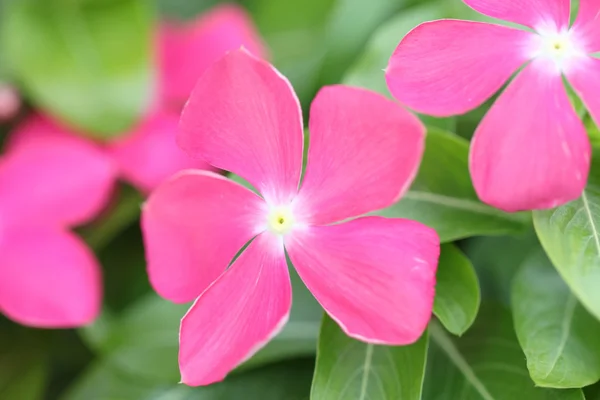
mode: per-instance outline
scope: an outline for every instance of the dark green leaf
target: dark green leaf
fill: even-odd
[[[534,223],[539,239],[553,264],[574,293],[585,307],[600,320],[600,263],[600,165],[593,161],[587,186],[580,198],[557,208],[549,210],[534,211]]]
[[[131,127],[145,111],[152,99],[153,73],[151,65],[153,17],[151,3],[144,0],[125,0],[121,1],[99,0],[89,1],[24,0],[11,2],[2,21],[4,49],[11,70],[21,82],[34,103],[48,112],[94,136],[101,137],[115,136]]]
[[[319,340],[317,363],[311,393],[311,400],[346,400],[389,399],[420,400],[428,341],[426,332],[414,345],[392,347],[364,343],[348,337],[327,314],[323,319]]]
[[[582,391],[578,389],[557,390],[536,387],[528,375],[523,354],[519,346],[512,327],[510,314],[505,308],[484,303],[473,327],[462,338],[452,338],[437,321],[430,324],[430,348],[428,357],[423,400],[453,399],[478,400],[584,400]]]
[[[451,244],[443,244],[441,250],[437,273],[436,293],[434,305],[434,313],[449,331],[456,335],[462,335],[472,324],[476,317],[480,302],[480,292],[479,285],[475,271],[470,261],[461,251]]]
[[[514,279],[512,293],[513,317],[517,336],[527,358],[527,364],[531,377],[538,386],[562,388],[575,388],[592,384],[600,379],[600,324],[580,304],[556,271],[540,248],[527,259]]]
[[[417,176],[410,189],[398,203],[373,214],[389,217],[399,217],[417,220],[436,229],[442,241],[446,242],[475,235],[495,235],[522,232],[526,227],[530,217],[526,214],[508,214],[480,202],[474,190],[470,179],[468,165],[468,142],[455,135],[432,128],[427,134],[426,150]]]

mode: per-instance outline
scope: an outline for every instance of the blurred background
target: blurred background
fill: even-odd
[[[326,84],[343,83],[367,87],[387,94],[382,72],[399,39],[421,21],[446,17],[482,19],[457,0],[245,0],[227,3],[211,0],[0,0],[0,133],[4,147],[2,160],[10,160],[28,147],[15,145],[25,140],[78,140],[114,167],[109,187],[90,219],[68,226],[96,256],[101,269],[102,307],[94,322],[75,329],[48,329],[28,327],[0,314],[0,400],[58,399],[73,400],[202,399],[308,399],[314,364],[315,349],[322,311],[294,275],[294,304],[290,323],[276,339],[222,383],[206,388],[189,388],[178,384],[177,354],[179,321],[189,305],[174,305],[154,295],[147,278],[139,222],[140,207],[146,195],[164,179],[181,168],[204,166],[186,158],[174,145],[177,116],[196,78],[213,61],[226,51],[243,45],[256,54],[267,58],[292,82],[305,112],[318,89]],[[485,107],[463,117],[442,120],[426,119],[427,123],[469,138]],[[499,260],[494,243],[467,242],[462,244],[481,270]],[[47,167],[36,156],[38,179],[74,182],[69,173],[85,166],[86,160],[73,164],[62,176],[46,175]],[[53,193],[40,193],[25,178],[17,189],[37,198],[36,206],[44,211],[45,197]],[[487,290],[502,299],[504,276],[496,276],[492,273]],[[89,187],[78,195],[85,203]],[[511,256],[518,257],[517,243]]]

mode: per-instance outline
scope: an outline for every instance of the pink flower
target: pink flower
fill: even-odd
[[[151,284],[161,296],[179,303],[197,299],[181,323],[179,360],[183,382],[190,385],[205,385],[222,380],[237,365],[247,359],[278,333],[288,319],[291,302],[291,289],[284,250],[288,254],[304,283],[348,335],[370,343],[408,344],[420,337],[431,316],[439,243],[436,232],[415,221],[358,216],[393,204],[407,190],[418,168],[424,145],[424,128],[418,119],[396,104],[373,92],[336,85],[321,89],[311,106],[310,143],[306,172],[299,190],[303,152],[303,124],[299,103],[289,82],[267,63],[242,50],[233,51],[209,68],[198,82],[182,114],[178,143],[192,155],[201,157],[217,168],[232,171],[249,181],[263,197],[226,178],[207,171],[182,171],[155,190],[143,208],[142,221]],[[239,257],[227,268],[241,248],[249,243]]]
[[[243,45],[259,56],[266,53],[262,43],[252,24],[251,20],[242,8],[232,5],[224,5],[216,7],[193,22],[183,25],[172,22],[163,23],[159,31],[157,43],[159,78],[159,92],[155,106],[138,126],[128,134],[113,141],[108,149],[119,165],[124,179],[130,182],[143,192],[148,193],[160,183],[173,174],[185,168],[212,169],[205,161],[190,158],[175,144],[175,134],[181,108],[189,96],[197,80],[206,68],[230,50],[236,49]]]
[[[55,328],[75,327],[91,322],[98,314],[101,302],[101,279],[99,266],[90,249],[68,229],[89,221],[106,205],[116,179],[116,168],[106,155],[86,140],[63,134],[61,130],[41,117],[31,117],[18,128],[8,146],[7,152],[0,159],[0,312],[19,323],[36,327]]]
[[[470,168],[476,192],[484,202],[507,211],[551,208],[579,197],[586,184],[590,161],[590,145],[583,125],[570,102],[562,80],[563,74],[582,99],[596,123],[600,123],[600,60],[589,55],[600,51],[600,1],[582,0],[575,24],[569,29],[570,0],[464,0],[466,4],[483,14],[531,28],[534,32],[493,24],[454,20],[438,20],[419,25],[401,41],[391,58],[386,74],[389,89],[396,98],[416,111],[442,117],[464,113],[477,107],[494,94],[520,67],[524,66],[496,101],[475,132],[470,154]]]

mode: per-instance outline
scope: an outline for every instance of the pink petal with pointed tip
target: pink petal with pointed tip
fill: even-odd
[[[181,147],[192,156],[201,158],[218,168],[230,171],[244,178],[262,193],[266,200],[272,203],[286,203],[297,193],[302,163],[303,136],[302,117],[299,103],[289,82],[269,64],[254,57],[244,50],[237,50],[231,52],[210,67],[198,82],[182,114],[177,140]]]
[[[149,278],[154,289],[162,296],[174,302],[183,303],[193,300],[205,290],[226,268],[240,249],[255,235],[260,232],[260,226],[267,222],[261,220],[265,207],[262,199],[246,188],[226,178],[211,172],[196,170],[187,170],[181,172],[158,187],[151,195],[142,209],[142,227],[145,244]]]
[[[581,57],[568,68],[564,71],[569,82],[585,104],[590,114],[598,127],[600,127],[600,59],[589,57]]]
[[[14,131],[15,138],[9,146],[8,153],[0,159],[0,219],[1,223],[32,223],[39,224],[48,223],[72,226],[87,222],[94,218],[107,203],[113,190],[117,172],[114,163],[103,151],[92,142],[62,131],[48,120],[36,116],[27,120]]]
[[[227,374],[261,348],[283,328],[288,319],[291,306],[291,284],[281,239],[268,233],[263,233],[256,238],[225,273],[198,298],[181,322],[179,362],[183,383],[193,386],[206,385],[223,380]]]
[[[328,226],[310,227],[305,230],[292,232],[285,239],[285,246],[291,260],[305,284],[327,312],[349,336],[368,342],[392,345],[405,345],[413,342],[421,336],[431,316],[434,296],[435,276],[440,248],[440,241],[434,230],[414,221],[399,219],[388,219],[380,217],[364,217],[346,223]]]
[[[600,0],[581,0],[577,18],[572,28],[573,36],[577,38],[577,44],[583,47],[586,52],[591,53],[600,52]]]
[[[386,72],[386,79],[388,87],[394,97],[416,111],[441,117],[465,113],[479,106],[501,88],[502,86],[519,67],[530,58],[532,44],[535,39],[535,34],[507,27],[485,23],[454,20],[439,20],[421,24],[406,35],[399,44],[390,59]]]
[[[490,17],[523,25],[538,30],[548,30],[553,31],[567,29],[569,25],[570,15],[570,0],[463,0],[468,6],[481,13]]]
[[[543,60],[535,60],[520,73],[501,95],[477,128],[470,150],[470,168],[475,188],[481,200],[491,205],[509,212],[515,211],[551,208],[579,197],[586,184],[590,159],[590,145],[584,128],[568,98],[560,74],[552,73]]]
[[[66,328],[82,326],[92,321],[99,314],[101,299],[101,286],[100,267],[93,254],[80,239],[71,233],[60,229],[18,227],[14,229],[1,230],[0,239],[0,308],[5,315],[19,323],[30,326],[48,328]]]
[[[148,193],[173,174],[184,169],[194,168],[201,169],[213,169],[210,165],[201,160],[195,160],[190,157],[177,146],[175,138],[179,120],[179,114],[172,112],[163,111],[155,113],[147,118],[130,133],[112,142],[108,150],[120,167],[123,177],[144,192]]]
[[[198,79],[209,66],[220,58],[228,51],[237,49],[243,46],[258,57],[266,57],[266,51],[257,31],[252,22],[250,17],[243,8],[230,4],[216,7],[198,19],[185,25],[174,23],[162,23],[159,33],[160,87],[161,95],[166,101],[182,104],[186,101]]]
[[[367,90],[338,85],[326,87],[320,90],[312,104],[310,118],[310,142],[307,167],[300,192],[294,203],[300,219],[311,224],[325,224],[364,214],[393,204],[410,185],[418,169],[424,148],[425,128],[417,118],[394,102],[379,94]]]

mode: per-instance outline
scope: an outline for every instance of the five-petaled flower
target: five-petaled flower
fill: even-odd
[[[583,125],[570,102],[563,81],[563,75],[583,101],[595,122],[600,124],[600,60],[592,55],[600,51],[600,1],[581,0],[579,15],[570,29],[570,0],[463,0],[466,4],[482,14],[531,28],[534,32],[494,24],[455,20],[438,20],[419,25],[401,41],[391,58],[386,73],[388,86],[394,97],[416,111],[437,116],[447,116],[464,113],[477,107],[494,94],[520,67],[524,66],[495,102],[476,130],[470,152],[470,169],[476,191],[484,202],[508,211],[550,208],[579,197],[586,183],[590,164],[590,145]]]
[[[63,130],[39,116],[33,116],[20,125],[10,137],[5,154],[0,159],[0,312],[19,323],[36,327],[53,328],[76,327],[90,322],[97,316],[100,309],[102,289],[100,267],[91,250],[69,228],[90,221],[102,210],[110,198],[118,170],[112,160],[92,143],[72,135],[65,134]]]
[[[198,82],[182,114],[177,142],[193,156],[201,157],[214,166],[240,175],[256,188],[262,197],[229,179],[207,171],[183,171],[160,186],[152,194],[143,208],[142,221],[150,280],[159,295],[178,303],[197,299],[181,323],[179,361],[184,384],[204,385],[222,380],[226,374],[257,351],[285,325],[291,308],[291,289],[285,255],[286,251],[298,274],[322,306],[349,336],[372,343],[400,345],[414,342],[423,332],[431,316],[440,240],[434,230],[414,221],[361,215],[393,204],[406,191],[418,168],[424,147],[424,128],[416,117],[381,95],[357,88],[334,86],[322,88],[311,105],[310,142],[306,170],[299,189],[303,155],[303,127],[300,106],[289,82],[266,62],[253,57],[242,49],[230,53],[209,68]],[[233,259],[245,244],[249,244],[230,266]]]

